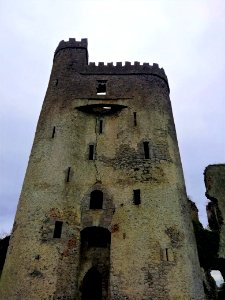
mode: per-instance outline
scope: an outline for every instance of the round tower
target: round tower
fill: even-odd
[[[195,241],[190,217],[169,94],[168,81],[163,69],[159,68],[157,64],[119,63],[98,64],[88,63],[87,40],[83,39],[79,42],[71,38],[68,42],[61,41],[56,50],[50,80],[40,116],[19,203],[5,266],[1,281],[1,291],[2,299],[30,299],[123,300],[158,299],[205,300]]]

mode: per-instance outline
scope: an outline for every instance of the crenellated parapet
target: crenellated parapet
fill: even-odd
[[[74,38],[69,38],[69,41],[63,41],[65,40],[60,41],[59,45],[58,46],[55,51],[54,57],[55,57],[57,53],[61,50],[68,48],[72,49],[79,48],[83,48],[87,49],[88,44],[88,40],[86,38],[82,39],[80,40],[82,41],[76,41],[76,39]]]
[[[115,65],[113,63],[109,63],[105,64],[104,62],[100,62],[97,64],[93,63],[95,62],[90,62],[88,66],[86,68],[86,72],[93,74],[111,74],[109,75],[116,74],[120,75],[127,74],[151,74],[156,75],[167,81],[167,77],[163,68],[159,68],[158,64],[154,63],[151,65],[147,63],[140,64],[140,62],[135,61],[133,65],[132,63],[127,61],[124,65],[122,62],[116,62]]]
[[[154,63],[151,66],[149,63],[145,63],[141,64],[140,62],[136,61],[133,63],[127,61],[123,64],[122,62],[111,63],[97,62],[99,63],[92,62],[88,63],[88,59],[86,60],[87,64],[86,65],[82,65],[82,69],[79,69],[79,72],[82,73],[94,75],[114,75],[112,74],[120,75],[139,74],[154,75],[159,77],[164,80],[168,85],[168,80],[163,68],[160,68],[158,64]],[[88,52],[87,48],[88,44],[88,39],[80,39],[82,40],[77,42],[75,38],[69,38],[69,41],[61,41],[56,49],[54,59],[60,51],[66,49],[71,49],[72,51],[75,49],[86,49],[86,57],[88,57]],[[76,58],[76,61],[70,61],[74,66],[79,63]]]

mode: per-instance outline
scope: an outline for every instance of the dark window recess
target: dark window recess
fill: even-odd
[[[62,228],[63,222],[61,221],[55,221],[55,226],[53,236],[53,238],[61,238]]]
[[[95,190],[91,192],[90,199],[90,204],[89,208],[92,209],[102,209],[103,203],[103,195],[102,191],[98,190]]]
[[[96,91],[97,89],[97,95],[106,95],[106,82],[108,81],[104,80],[98,80],[97,82],[97,86]]]
[[[135,112],[133,112],[134,124],[134,126],[137,126],[137,113]]]
[[[89,145],[89,160],[94,160],[94,145]]]
[[[54,125],[52,132],[52,138],[56,137],[55,136],[55,133],[56,129]]]
[[[58,84],[58,79],[56,79],[55,82],[55,86],[59,85]]]
[[[105,248],[109,246],[111,241],[111,236],[110,232],[106,229],[101,227],[86,227],[81,233],[81,246],[94,247],[98,247]]]
[[[67,174],[66,182],[69,182],[70,180],[70,175],[71,167],[68,167]]]
[[[166,260],[169,261],[168,248],[166,248],[165,251],[166,256]]]
[[[144,155],[145,159],[149,159],[150,158],[149,149],[149,142],[143,142],[144,150]]]
[[[103,132],[103,120],[100,120],[99,123],[99,134],[102,134]]]
[[[133,202],[136,206],[137,205],[141,204],[140,189],[135,189],[137,190],[133,190]]]

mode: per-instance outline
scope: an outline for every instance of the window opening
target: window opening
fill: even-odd
[[[145,159],[149,159],[150,158],[149,151],[149,142],[145,142],[143,143],[144,147],[144,153]]]
[[[100,120],[99,123],[99,134],[102,134],[103,132],[103,120]]]
[[[71,167],[68,167],[67,173],[67,177],[66,182],[69,182],[70,180],[70,175]]]
[[[55,221],[55,226],[54,231],[53,238],[61,238],[62,228],[63,222],[61,221]]]
[[[59,85],[58,84],[58,79],[56,79],[55,82],[55,86]]]
[[[174,261],[174,255],[173,251],[169,248],[165,248],[164,250],[163,248],[163,261],[172,262]]]
[[[94,145],[89,145],[89,160],[94,160]]]
[[[168,248],[166,248],[165,251],[166,256],[166,260],[169,261],[168,250]]]
[[[135,189],[137,190],[133,190],[133,201],[135,205],[137,205],[141,204],[140,191],[140,189]]]
[[[100,103],[98,104],[89,104],[76,107],[76,109],[77,109],[84,112],[92,114],[101,115],[113,114],[120,111],[125,108],[126,108],[126,106],[118,104],[112,104]]]
[[[82,230],[81,233],[81,245],[84,249],[84,247],[91,248],[89,247],[100,248],[105,248],[110,247],[111,239],[111,234],[108,229],[103,228],[94,226],[95,227],[88,227]]]
[[[54,125],[52,133],[52,138],[54,138],[56,129]]]
[[[97,89],[97,95],[106,95],[106,85],[107,81],[105,80],[98,80],[97,82],[97,86],[96,91]]]
[[[224,285],[224,280],[222,275],[220,271],[218,270],[211,270],[210,273],[214,280],[215,280],[217,287],[220,287],[223,283]],[[219,297],[218,299],[220,299]]]
[[[89,208],[92,209],[102,209],[103,203],[103,195],[102,191],[98,190],[95,190],[91,192],[90,199],[90,204]]]
[[[134,124],[134,126],[137,126],[137,113],[135,112],[133,112]]]

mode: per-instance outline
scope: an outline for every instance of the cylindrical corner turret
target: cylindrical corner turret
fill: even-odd
[[[56,49],[54,56],[54,63],[59,60],[60,64],[64,61],[65,62],[69,62],[74,64],[74,66],[84,66],[88,64],[88,51],[87,49],[88,45],[88,41],[85,37],[85,39],[80,39],[82,40],[77,42],[75,38],[69,38],[69,41],[65,41],[63,40],[61,41]]]

